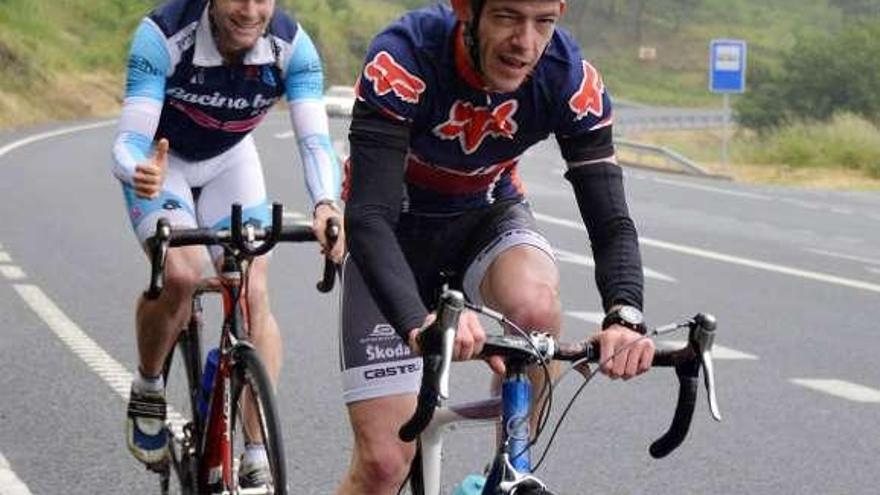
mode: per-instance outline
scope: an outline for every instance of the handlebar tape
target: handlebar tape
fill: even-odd
[[[438,382],[438,376],[442,363],[442,356],[438,355],[426,355],[423,359],[424,364],[422,385],[419,394],[417,411],[414,414],[399,430],[398,435],[401,440],[407,442],[411,442],[427,427],[431,420],[435,410],[439,402],[439,391],[436,385]]]
[[[699,384],[699,376],[700,363],[695,360],[676,367],[676,372],[680,383],[678,400],[675,413],[669,429],[664,435],[652,443],[649,449],[650,455],[656,459],[663,458],[679,446],[684,440],[689,430],[695,407],[697,391]]]

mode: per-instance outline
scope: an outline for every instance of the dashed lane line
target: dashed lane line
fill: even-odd
[[[19,267],[15,265],[0,265],[0,275],[9,280],[21,280],[26,278],[25,272]]]
[[[754,355],[716,344],[713,345],[712,355],[715,359],[724,360],[756,360],[759,358]],[[581,320],[596,324],[600,324],[604,318],[604,313],[600,312],[566,311],[565,314],[571,317]],[[663,339],[662,342],[668,343],[673,346],[684,346],[686,341],[668,340]]]
[[[743,191],[739,191],[704,185],[656,177],[650,178],[655,182],[667,185],[673,185],[679,187],[687,188],[728,195],[742,197],[752,199],[768,201],[772,201],[774,198],[764,195]]]
[[[593,258],[581,254],[559,249],[555,249],[558,261],[591,267],[596,266]],[[649,268],[643,267],[643,272],[645,277],[648,278],[673,283],[678,281],[675,278]]]
[[[852,279],[775,264],[726,254],[689,246],[681,245],[640,236],[639,240],[640,244],[666,250],[677,252],[688,255],[757,269],[840,286],[872,292],[880,293],[880,285],[859,280]],[[580,223],[535,212],[534,215],[536,219],[547,223],[575,229],[582,231],[586,228]]]
[[[114,391],[124,400],[128,400],[132,375],[129,371],[104,350],[95,342],[73,321],[37,286],[28,284],[13,284],[14,289],[25,302],[44,322],[58,338]],[[170,422],[172,431],[176,434],[180,434],[185,420],[179,413],[169,406],[167,414]]]
[[[723,360],[759,360],[758,356],[720,345],[714,343],[712,349],[712,355],[714,359]],[[659,342],[667,343],[674,347],[682,347],[686,344],[686,340],[667,340],[665,339]]]
[[[283,214],[283,218],[294,220],[301,220],[308,219],[306,215],[302,213],[294,211],[285,211]]]
[[[790,382],[810,389],[855,402],[866,403],[880,403],[880,391],[866,386],[846,381],[834,379],[822,379],[794,378],[789,380]]]
[[[584,321],[597,324],[601,324],[605,317],[605,313],[601,312],[568,311],[566,311],[565,314],[571,317]]]
[[[31,495],[32,493],[29,489],[18,477],[2,453],[0,453],[0,495]]]
[[[813,253],[836,258],[867,264],[880,266],[880,259],[876,259],[840,253],[820,249],[810,248],[806,248],[806,250]]]

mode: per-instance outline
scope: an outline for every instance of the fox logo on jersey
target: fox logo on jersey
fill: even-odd
[[[603,96],[605,91],[604,84],[597,70],[584,59],[583,64],[584,75],[577,92],[573,95],[569,101],[569,107],[576,115],[576,120],[581,120],[589,114],[592,114],[601,119],[604,112]]]
[[[449,120],[435,127],[434,134],[444,140],[450,140],[459,139],[463,151],[467,154],[474,154],[487,136],[507,138],[511,140],[518,129],[518,124],[513,118],[518,108],[518,102],[514,100],[508,100],[492,110],[486,107],[474,107],[471,103],[457,100],[449,111]]]
[[[420,97],[426,88],[425,82],[408,71],[401,65],[386,51],[381,51],[366,66],[364,70],[364,76],[373,83],[374,92],[379,96],[383,96],[393,91],[395,95],[405,102],[414,104],[419,102]]]

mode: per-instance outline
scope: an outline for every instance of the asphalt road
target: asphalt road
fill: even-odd
[[[674,409],[675,378],[665,369],[625,384],[598,378],[575,403],[540,473],[561,494],[604,493],[823,493],[872,494],[880,483],[880,369],[876,365],[880,339],[880,198],[877,194],[828,192],[753,186],[628,169],[626,178],[631,210],[641,236],[646,277],[646,316],[656,325],[706,310],[719,319],[716,376],[723,423],[712,422],[702,394],[688,441],[667,459],[656,461],[647,456],[647,445],[664,431]],[[158,481],[139,467],[124,449],[123,423],[128,374],[134,367],[133,302],[147,281],[148,269],[128,225],[120,189],[109,170],[113,125],[99,122],[92,126],[47,128],[0,135],[0,481],[0,494],[91,494],[100,491],[152,493]],[[278,393],[291,479],[299,488],[294,493],[331,494],[350,455],[351,442],[341,397],[337,358],[336,295],[320,295],[314,289],[321,263],[313,246],[281,246],[272,259],[273,308],[283,329],[285,365]],[[560,251],[566,335],[575,338],[593,332],[599,308],[585,236],[553,141],[535,147],[523,161],[522,172],[543,231]],[[285,115],[276,112],[256,132],[271,196],[295,211],[306,212],[300,168]],[[461,429],[448,435],[444,479],[449,483],[482,468],[491,448],[492,431]],[[484,365],[467,362],[453,380],[455,397],[476,398],[488,389]],[[579,382],[570,375],[557,392],[557,412]],[[346,121],[332,120],[333,135],[343,149]]]

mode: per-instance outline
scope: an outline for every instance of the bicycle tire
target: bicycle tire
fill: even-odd
[[[267,372],[255,349],[249,346],[237,346],[233,352],[233,368],[231,378],[231,436],[230,441],[232,460],[240,460],[240,454],[244,452],[246,436],[245,432],[248,427],[243,417],[245,404],[249,404],[257,414],[260,435],[265,446],[270,471],[271,489],[268,493],[279,495],[287,495],[286,461],[272,385]],[[237,488],[238,481],[237,476],[233,481]]]
[[[169,448],[168,473],[160,481],[161,493],[166,494],[177,494],[185,495],[198,493],[197,480],[199,435],[201,430],[201,423],[198,412],[198,400],[201,389],[201,353],[199,337],[199,321],[191,320],[187,328],[181,332],[174,349],[169,353],[163,368],[167,396],[169,400],[169,416],[168,421],[173,435],[184,435],[185,441],[169,439]],[[172,484],[170,478],[174,478],[178,481]]]

